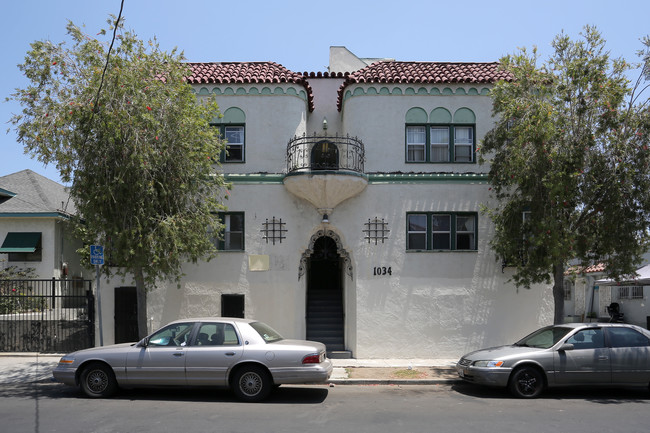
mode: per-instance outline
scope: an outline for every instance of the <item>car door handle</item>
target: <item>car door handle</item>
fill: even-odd
[[[228,352],[224,354],[227,356],[233,356],[237,353],[233,352]]]
[[[178,357],[185,355],[184,354],[183,352],[182,352],[176,352],[172,355]]]
[[[598,360],[602,360],[603,361],[608,360],[608,356],[600,356],[599,355]]]

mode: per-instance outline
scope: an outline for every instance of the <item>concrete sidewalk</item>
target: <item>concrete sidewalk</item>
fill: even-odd
[[[329,383],[336,384],[364,385],[421,385],[452,384],[460,381],[455,369],[456,360],[446,359],[332,359],[334,370]]]
[[[332,359],[334,370],[329,383],[337,385],[351,384],[362,385],[400,385],[445,384],[456,382],[460,380],[456,374],[454,367],[456,360],[446,359]],[[16,353],[0,352],[0,384],[10,384],[43,382],[52,381],[52,371],[56,366],[62,354]],[[403,373],[398,375],[394,373]]]

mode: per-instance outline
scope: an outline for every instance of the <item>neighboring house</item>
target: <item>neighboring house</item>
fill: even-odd
[[[479,209],[490,201],[487,173],[490,167],[477,164],[477,147],[494,122],[489,90],[499,78],[507,78],[497,63],[409,62],[358,58],[343,47],[332,47],[329,72],[297,73],[271,62],[191,63],[192,76],[188,78],[199,98],[214,94],[224,116],[214,123],[228,141],[228,152],[222,155],[222,171],[234,186],[221,216],[226,228],[223,238],[215,241],[221,252],[215,260],[185,267],[180,289],[173,283],[150,289],[148,311],[152,328],[182,317],[218,315],[244,316],[266,321],[288,338],[309,338],[325,342],[337,356],[405,358],[455,357],[472,348],[511,342],[542,325],[552,323],[553,308],[550,287],[519,289],[509,282],[513,269],[504,269],[489,245],[495,226]],[[112,322],[114,314],[133,310],[134,290],[118,280],[102,282],[105,342],[124,341],[120,318]]]
[[[47,279],[77,276],[81,277],[79,258],[75,250],[79,247],[79,243],[70,239],[66,223],[75,210],[65,187],[30,170],[25,170],[0,177],[0,258],[2,267],[15,266],[19,268],[33,268],[38,278]]]
[[[624,322],[633,324],[650,329],[650,305],[646,302],[650,288],[650,265],[646,265],[637,270],[637,275],[633,277],[623,278],[618,282],[604,277],[604,264],[597,264],[583,269],[572,268],[565,280],[565,313],[571,321],[586,321],[590,320],[607,321],[611,318],[607,308],[613,303],[618,303]]]

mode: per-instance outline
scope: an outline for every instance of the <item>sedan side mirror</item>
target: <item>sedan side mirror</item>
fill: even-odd
[[[567,351],[574,350],[574,346],[573,344],[565,343],[557,350],[561,352],[563,351]]]
[[[149,337],[146,337],[141,340],[140,341],[137,345],[139,347],[144,347],[146,348],[149,344]]]

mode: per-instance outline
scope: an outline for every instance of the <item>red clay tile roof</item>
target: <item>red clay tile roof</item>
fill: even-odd
[[[308,82],[304,79],[302,74],[296,73],[275,62],[220,62],[218,63],[189,63],[192,73],[187,79],[190,84],[246,84],[255,83],[259,84],[268,83],[290,83],[302,85],[307,91],[309,110],[313,112],[314,106],[312,90]]]
[[[570,267],[566,270],[565,275],[580,274],[596,273],[600,273],[604,272],[606,267],[605,263],[598,263],[588,266],[584,267],[578,266],[574,266]]]
[[[313,112],[314,106],[313,93],[308,81],[309,78],[346,78],[338,92],[338,109],[341,109],[345,87],[351,84],[364,83],[418,83],[423,84],[466,83],[493,83],[499,80],[511,80],[512,76],[499,68],[499,63],[419,62],[381,61],[352,73],[296,73],[275,62],[230,62],[208,63],[189,63],[192,73],[187,79],[190,84],[213,84],[292,83],[301,85],[307,90],[309,110]]]
[[[432,84],[457,83],[494,83],[500,80],[512,80],[512,75],[501,69],[498,62],[482,63],[435,62],[417,62],[381,61],[359,70],[348,75],[345,81],[339,89],[338,102],[338,108],[341,109],[345,87],[351,84],[366,83],[398,83],[402,84],[409,83]]]

